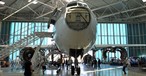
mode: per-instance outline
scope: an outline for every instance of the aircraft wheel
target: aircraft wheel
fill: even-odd
[[[75,71],[75,67],[73,66],[71,66],[71,75],[74,75]]]
[[[78,67],[76,68],[77,74],[78,75],[80,75],[80,67]]]

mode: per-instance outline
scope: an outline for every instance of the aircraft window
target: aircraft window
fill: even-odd
[[[67,5],[67,7],[74,6],[78,5],[77,4],[77,2],[73,3],[71,3]]]

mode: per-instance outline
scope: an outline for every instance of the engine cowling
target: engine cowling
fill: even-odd
[[[20,59],[24,60],[25,61],[30,60],[32,58],[35,51],[32,47],[27,47],[23,48],[20,52]]]

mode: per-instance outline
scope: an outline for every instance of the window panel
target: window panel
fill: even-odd
[[[127,34],[126,28],[127,30],[126,26],[128,25],[121,23],[99,23],[97,24],[97,28],[96,43],[94,44],[127,44],[127,35],[126,32]],[[120,58],[120,53],[118,52],[116,52],[114,56],[114,53],[110,53],[106,55],[110,58],[111,57],[117,56],[115,57]],[[103,57],[98,54],[100,52],[96,53],[96,57],[98,58]],[[107,59],[108,61],[108,58]]]
[[[10,44],[13,44],[13,40],[15,42],[19,40],[20,40],[20,36],[23,40],[23,38],[32,33],[34,33],[35,30],[39,31],[37,32],[45,31],[43,32],[48,31],[46,28],[48,27],[48,23],[46,22],[47,23],[35,22],[11,22],[10,35]],[[18,56],[19,55],[19,51],[16,52],[10,55],[10,59],[13,59],[11,58],[15,59],[17,55]],[[42,45],[48,45],[49,41],[48,43],[48,38],[46,38],[45,37],[44,42]],[[31,43],[31,45],[34,45],[33,43],[37,43],[35,45],[39,45],[40,44],[40,40],[36,40],[38,41],[33,41],[35,42]],[[38,29],[35,29],[35,26],[38,26],[36,28]],[[47,30],[42,30],[45,29],[46,29]]]
[[[113,25],[110,23],[108,23],[108,34],[109,36],[113,36]]]
[[[119,24],[114,24],[114,35],[116,36],[120,35],[119,30]]]
[[[115,38],[115,44],[120,44],[120,38],[121,37],[117,36]]]
[[[29,22],[28,25],[28,30],[27,28],[28,32],[28,36],[29,35],[33,32],[31,32],[32,28],[31,30],[31,24],[33,23]]]
[[[110,44],[114,44],[114,40],[112,36],[111,36],[109,37],[108,38],[108,43]]]
[[[107,28],[105,27],[107,27],[105,23],[101,25],[102,29],[102,33],[103,37],[105,35],[107,35]]]
[[[13,21],[11,24],[10,37],[10,45],[13,44],[14,36],[15,23]]]
[[[126,36],[127,34],[127,30],[126,32],[127,28],[127,24],[122,24],[122,30],[121,30],[120,31],[121,35],[122,35]],[[121,26],[120,28],[121,29]]]
[[[96,60],[98,57],[101,61],[102,59],[102,52],[103,51],[100,50],[96,51],[95,55],[96,53]]]
[[[126,34],[125,31],[126,33],[125,29],[126,29],[124,24],[120,24],[120,34],[122,35],[126,35]]]
[[[103,38],[102,42],[104,40],[103,44],[108,44],[107,40],[107,36],[103,37]]]

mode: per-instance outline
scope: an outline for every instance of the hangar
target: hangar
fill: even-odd
[[[22,66],[23,60],[29,58],[29,54],[32,59],[33,65],[36,69],[37,65],[41,66],[41,60],[43,60],[42,56],[38,55],[41,54],[46,58],[45,63],[47,65],[47,70],[45,71],[45,75],[50,75],[52,76],[58,74],[58,72],[54,71],[54,67],[48,65],[55,62],[58,58],[65,59],[63,61],[68,59],[68,55],[66,56],[66,52],[64,53],[66,45],[71,47],[71,44],[67,44],[67,41],[71,43],[76,42],[74,46],[81,46],[75,50],[79,51],[85,48],[84,46],[84,42],[82,43],[83,38],[87,38],[87,43],[91,43],[88,41],[93,33],[87,32],[82,39],[79,38],[83,36],[77,35],[73,33],[72,32],[69,36],[65,36],[65,41],[62,36],[69,33],[68,29],[62,30],[58,32],[57,28],[63,28],[63,23],[57,23],[58,19],[63,15],[59,13],[63,13],[62,9],[67,8],[71,6],[81,6],[86,7],[85,3],[81,5],[80,2],[86,3],[90,10],[86,12],[86,9],[73,9],[68,11],[69,15],[65,15],[67,19],[66,20],[67,23],[72,30],[79,32],[82,30],[88,28],[84,25],[92,25],[89,23],[95,20],[89,20],[93,17],[91,13],[94,13],[94,17],[97,21],[96,27],[96,33],[93,34],[96,38],[96,41],[92,40],[91,44],[93,44],[88,53],[84,54],[84,56],[87,55],[87,66],[89,66],[93,61],[88,60],[88,55],[90,55],[98,61],[99,58],[102,62],[101,69],[95,68],[90,69],[91,71],[82,68],[83,65],[80,65],[81,69],[80,75],[99,76],[123,76],[122,69],[122,65],[118,64],[120,61],[122,64],[122,58],[129,60],[131,65],[128,70],[126,70],[128,76],[144,76],[146,65],[146,35],[145,31],[146,25],[145,19],[146,5],[144,0],[0,0],[0,55],[1,65],[0,76],[23,76],[23,72]],[[55,39],[56,35],[57,32],[61,41],[56,45]],[[59,71],[59,75],[67,76],[72,74],[69,72],[68,74],[60,72]],[[68,54],[73,56],[79,54],[86,53],[84,52],[75,53],[70,51],[70,53],[74,53],[74,55],[67,53]],[[84,63],[84,57],[83,60],[79,60],[79,63]],[[68,4],[73,1],[77,1],[78,3],[74,3]],[[36,52],[28,51],[26,50],[32,49]],[[127,52],[123,54],[123,48]],[[79,43],[75,41],[75,40],[82,41]],[[76,25],[74,21],[79,21]],[[12,67],[14,62],[16,67]],[[69,39],[70,36],[74,39]],[[69,49],[74,50],[74,47]],[[36,75],[40,76],[41,73]],[[70,14],[71,12],[76,14]],[[58,48],[59,45],[62,48]],[[36,53],[37,50],[40,53]],[[37,69],[41,70],[41,68],[37,68]],[[34,53],[33,55],[30,54]],[[76,60],[72,61],[75,62]],[[22,70],[21,72],[18,71]],[[17,63],[18,60],[18,66]]]

